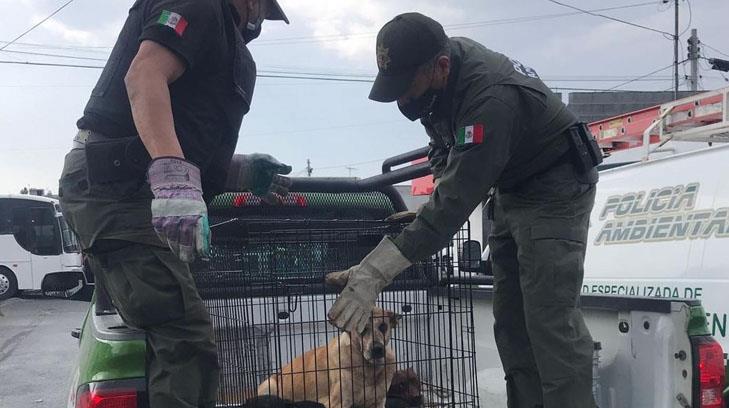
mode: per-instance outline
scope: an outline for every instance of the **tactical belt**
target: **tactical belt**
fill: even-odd
[[[89,141],[104,140],[113,139],[93,131],[84,129],[79,129],[76,135],[73,139],[72,144],[72,149],[84,149]]]
[[[578,122],[562,132],[569,146],[567,151],[545,166],[523,178],[506,186],[500,186],[499,189],[504,192],[511,192],[517,190],[522,186],[526,184],[536,177],[547,173],[556,168],[570,163],[577,174],[583,174],[589,171],[602,162],[602,156],[599,147],[584,123]]]
[[[102,183],[133,180],[143,180],[148,165],[151,159],[142,142],[140,137],[136,136],[124,137],[109,137],[93,131],[81,129],[74,138],[72,144],[74,149],[84,149],[88,171],[88,180],[91,185]]]

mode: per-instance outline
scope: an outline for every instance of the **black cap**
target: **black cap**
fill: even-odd
[[[378,74],[370,92],[369,99],[381,102],[390,102],[394,101],[406,92],[413,80],[418,68],[436,55],[447,44],[448,40],[442,26],[434,20],[419,13],[405,13],[397,16],[382,27],[377,36],[376,47]]]
[[[283,11],[277,0],[270,0],[270,6],[269,12],[265,19],[270,20],[276,20],[283,21],[287,24],[289,24],[289,20]]]

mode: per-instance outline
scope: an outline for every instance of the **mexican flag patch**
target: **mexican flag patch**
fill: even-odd
[[[173,29],[179,36],[182,36],[188,24],[187,20],[178,13],[167,11],[169,10],[164,10],[161,14],[158,20],[158,24],[164,25],[169,27]]]
[[[484,127],[482,123],[477,123],[472,125],[463,127],[458,130],[456,137],[456,145],[480,144],[483,143],[484,133]]]

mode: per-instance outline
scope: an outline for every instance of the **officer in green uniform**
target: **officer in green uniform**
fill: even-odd
[[[489,243],[493,260],[495,337],[505,373],[509,407],[588,408],[595,406],[591,392],[593,343],[578,306],[589,219],[594,200],[600,151],[589,132],[545,85],[533,69],[466,38],[447,38],[440,23],[418,13],[405,13],[394,18],[383,27],[377,36],[376,51],[379,72],[369,98],[380,102],[396,102],[403,115],[412,120],[420,119],[431,140],[429,158],[436,185],[428,203],[420,208],[414,221],[395,239],[386,238],[358,265],[327,277],[329,281],[347,280],[347,284],[329,312],[330,321],[344,330],[362,330],[380,291],[408,266],[441,250],[493,187],[493,230]]]
[[[62,212],[78,236],[97,278],[97,284],[104,288],[126,324],[146,331],[149,406],[156,408],[180,408],[215,407],[219,369],[213,330],[208,312],[197,291],[188,264],[209,252],[209,233],[206,201],[222,191],[250,191],[273,203],[287,192],[289,167],[264,154],[233,155],[243,116],[249,111],[257,69],[246,44],[260,34],[263,19],[289,21],[275,0],[137,0],[132,6],[124,26],[78,123],[79,131],[67,156],[59,184]]]

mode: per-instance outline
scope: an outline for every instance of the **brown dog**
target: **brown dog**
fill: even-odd
[[[273,375],[258,387],[258,395],[272,395],[292,401],[317,401],[328,408],[384,408],[388,389],[396,369],[395,353],[389,346],[391,331],[397,324],[400,316],[390,311],[374,308],[372,317],[362,335],[346,332],[332,339],[328,344],[309,351],[295,359],[278,373]]]

